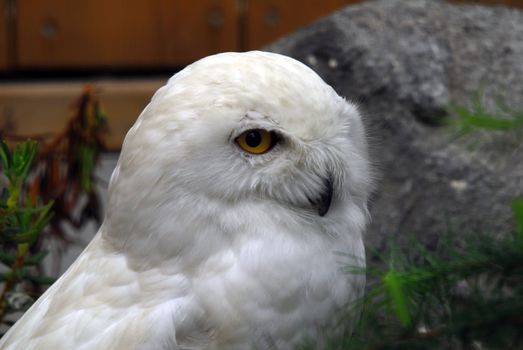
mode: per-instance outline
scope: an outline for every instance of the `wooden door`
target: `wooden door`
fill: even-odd
[[[240,50],[239,41],[239,34],[240,30],[238,18],[240,14],[237,4],[237,0],[165,0],[169,3],[168,10],[170,15],[166,25],[165,45],[170,59],[169,63],[174,62],[185,65],[205,56],[219,52]]]
[[[285,1],[277,0],[249,0],[248,3],[245,25],[246,44],[249,50],[259,48],[297,29],[302,26],[306,25],[319,18],[339,9],[351,3],[361,2],[363,0],[289,0]]]
[[[238,32],[234,0],[199,0],[190,2],[185,0],[96,0],[82,1],[60,0],[26,0],[17,2],[18,65],[23,68],[54,67],[58,68],[99,67],[123,68],[130,67],[170,66],[184,64],[208,53],[236,49]]]
[[[0,1],[0,71],[3,71],[7,69],[8,65],[8,25],[10,14],[7,1]]]

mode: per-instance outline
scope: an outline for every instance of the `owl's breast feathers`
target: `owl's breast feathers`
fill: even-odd
[[[165,266],[139,271],[129,270],[129,263],[124,256],[107,248],[99,233],[76,262],[33,306],[1,343],[3,349],[182,349],[186,348],[207,349],[245,349],[255,344],[263,348],[271,343],[286,349],[306,336],[316,336],[322,327],[327,326],[333,312],[361,295],[364,285],[362,276],[347,277],[341,270],[339,256],[329,253],[330,244],[317,239],[312,242],[296,242],[284,236],[269,238],[246,238],[211,255],[194,266],[182,266],[177,270],[175,261],[166,262]],[[355,256],[363,256],[363,247],[356,246]]]

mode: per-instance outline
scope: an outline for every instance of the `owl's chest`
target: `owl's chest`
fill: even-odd
[[[256,344],[262,349],[274,343],[283,349],[307,335],[314,336],[320,328],[327,325],[335,312],[349,302],[360,296],[364,286],[364,276],[346,275],[343,269],[346,265],[361,265],[363,260],[356,261],[347,257],[364,256],[361,241],[355,244],[303,232],[284,235],[268,235],[261,231],[234,241],[226,248],[209,257],[200,270],[193,278],[193,285],[199,307],[204,310],[206,325],[217,348],[243,349]]]

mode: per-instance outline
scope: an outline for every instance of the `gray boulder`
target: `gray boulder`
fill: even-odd
[[[294,57],[310,66],[342,95],[357,103],[365,117],[371,140],[373,157],[378,175],[376,193],[371,202],[372,221],[367,243],[380,248],[391,235],[414,236],[426,245],[432,246],[443,233],[458,235],[463,232],[501,233],[511,231],[514,221],[510,206],[512,198],[523,195],[523,133],[481,131],[455,138],[455,130],[441,122],[449,106],[461,105],[470,107],[474,96],[480,95],[482,102],[488,110],[503,114],[499,99],[503,98],[507,105],[523,112],[523,11],[499,6],[455,5],[433,0],[380,0],[347,7],[269,46],[265,49]]]

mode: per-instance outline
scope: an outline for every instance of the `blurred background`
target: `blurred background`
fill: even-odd
[[[353,0],[202,0],[193,1],[177,0],[91,0],[81,1],[59,0],[0,0],[0,136],[11,143],[31,138],[42,142],[48,159],[43,168],[53,170],[52,153],[60,142],[63,154],[76,138],[81,136],[90,102],[103,112],[104,130],[96,138],[103,134],[103,142],[94,146],[96,166],[92,177],[96,200],[64,201],[62,212],[55,223],[61,243],[53,250],[59,252],[60,262],[47,264],[47,273],[57,276],[70,264],[96,231],[103,211],[107,182],[114,166],[125,134],[155,91],[174,73],[201,57],[224,51],[242,51],[258,49],[336,10],[361,1]],[[454,2],[505,5],[523,7],[523,0],[452,1]],[[49,182],[49,175],[41,174],[40,182],[47,185],[70,181],[61,167],[54,182]],[[64,156],[58,162],[71,161],[72,177],[80,166]],[[95,204],[95,209],[85,206]],[[63,143],[65,137],[69,137],[68,142]]]

